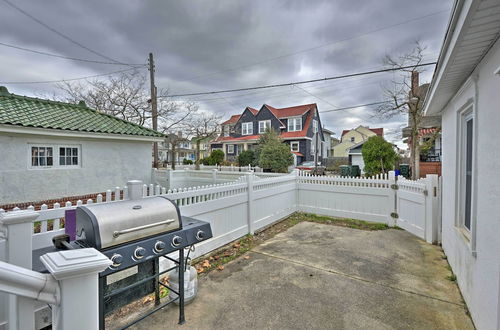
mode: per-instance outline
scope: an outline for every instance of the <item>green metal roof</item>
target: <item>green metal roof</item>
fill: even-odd
[[[54,129],[83,132],[101,133],[127,135],[154,137],[163,137],[164,134],[142,126],[94,110],[87,107],[83,101],[78,104],[74,104],[17,95],[10,93],[4,86],[0,86],[0,124],[6,124],[27,127]]]

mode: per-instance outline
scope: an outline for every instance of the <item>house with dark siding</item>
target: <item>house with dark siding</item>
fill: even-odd
[[[224,151],[225,156],[225,160],[233,162],[237,161],[237,157],[243,150],[252,150],[257,146],[260,136],[265,133],[267,129],[272,129],[278,132],[284,143],[288,144],[293,155],[296,165],[306,161],[314,160],[316,151],[318,154],[318,161],[322,160],[325,140],[322,129],[322,125],[316,103],[282,108],[275,108],[265,103],[259,110],[248,107],[239,115],[234,115],[228,120],[222,123],[222,133],[211,145],[212,149],[220,149]]]

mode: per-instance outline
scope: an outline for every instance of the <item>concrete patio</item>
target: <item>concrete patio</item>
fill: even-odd
[[[135,329],[163,329],[168,328],[191,329],[443,329],[474,329],[473,325],[468,315],[456,284],[446,278],[451,274],[444,259],[440,247],[428,244],[404,231],[395,229],[376,231],[366,231],[307,222],[303,222],[276,236],[248,253],[249,259],[241,257],[226,265],[224,271],[214,271],[200,278],[198,298],[191,304],[186,306],[186,323],[182,327],[177,325],[178,311],[173,307],[157,313],[133,327]]]

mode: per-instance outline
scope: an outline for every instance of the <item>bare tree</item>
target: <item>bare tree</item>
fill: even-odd
[[[166,142],[169,147],[172,163],[172,169],[175,169],[175,162],[178,146],[181,142],[186,141],[191,132],[193,119],[198,110],[198,105],[193,102],[182,102],[177,105],[179,110],[166,118],[162,116],[159,121],[159,126],[162,132],[163,132],[167,135]]]
[[[147,76],[137,70],[132,72],[125,72],[116,76],[110,76],[105,79],[98,79],[73,82],[65,82],[57,86],[63,91],[62,100],[73,103],[84,101],[89,107],[101,112],[144,126],[152,127],[152,116],[151,101],[147,86]],[[193,114],[197,112],[198,107],[194,102],[176,101],[166,97],[160,97],[157,102],[158,114],[158,129],[167,135],[167,142],[172,144],[172,159],[175,159],[175,148],[183,138],[174,138],[173,133],[177,137],[177,132],[189,129],[189,121]],[[162,90],[159,95],[168,95],[168,91]]]
[[[88,106],[94,109],[143,126],[151,126],[152,122],[152,115],[150,101],[150,96],[147,90],[147,80],[146,76],[138,71],[133,71],[114,76],[110,76],[105,79],[97,79],[74,82],[65,82],[57,86],[64,92],[63,100],[74,103],[77,103],[83,100]],[[158,115],[159,119],[176,122],[170,118],[178,116],[180,104],[167,98],[161,98],[158,102]]]
[[[392,81],[391,86],[385,88],[384,94],[388,102],[380,106],[376,110],[379,115],[387,118],[402,114],[408,114],[408,123],[411,130],[410,139],[410,152],[411,156],[410,163],[412,170],[412,179],[419,179],[419,163],[420,153],[419,128],[423,115],[423,103],[429,84],[419,85],[419,74],[424,71],[418,66],[423,62],[425,48],[417,40],[413,49],[409,52],[400,56],[394,57],[387,54],[384,59],[384,64],[398,70],[398,74]]]
[[[201,113],[195,116],[194,116],[192,121],[190,121],[190,132],[192,136],[196,143],[196,163],[195,161],[197,171],[200,167],[200,146],[202,141],[211,137],[215,136],[219,129],[220,125],[221,117],[214,114]]]

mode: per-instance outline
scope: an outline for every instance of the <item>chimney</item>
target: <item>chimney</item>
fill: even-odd
[[[412,96],[414,96],[418,95],[419,85],[419,72],[417,71],[412,71],[411,74],[411,92]]]

